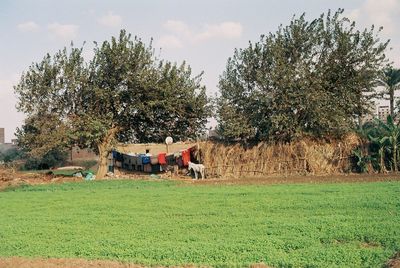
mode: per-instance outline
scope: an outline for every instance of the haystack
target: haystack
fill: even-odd
[[[355,134],[350,134],[340,141],[322,142],[318,141],[306,140],[291,143],[279,144],[274,144],[260,143],[255,146],[247,146],[237,143],[238,144],[225,145],[221,143],[208,141],[200,143],[200,157],[201,161],[207,168],[207,175],[213,177],[242,177],[271,175],[275,174],[280,175],[308,174],[321,175],[337,174],[351,171],[350,159],[353,149],[361,143],[360,138]]]

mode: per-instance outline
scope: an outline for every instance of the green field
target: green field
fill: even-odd
[[[400,182],[337,184],[202,186],[162,181],[99,181],[38,186],[27,186],[0,192],[0,256],[55,257],[120,260],[126,262],[149,265],[178,265],[189,264],[231,267],[240,267],[261,262],[276,267],[381,267],[395,252],[400,250]]]

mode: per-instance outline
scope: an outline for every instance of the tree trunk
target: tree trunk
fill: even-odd
[[[400,153],[398,148],[396,156],[396,160],[397,162],[400,158],[399,152]]]
[[[98,170],[96,174],[96,179],[103,179],[106,175],[108,171],[107,160],[108,160],[108,156],[112,148],[112,143],[114,140],[115,136],[119,129],[119,128],[115,127],[111,129],[110,129],[102,140],[98,145],[99,159],[99,165]]]
[[[397,153],[397,148],[396,143],[393,147],[393,160],[394,172],[397,172],[397,161],[396,157]]]
[[[390,114],[393,119],[394,117],[394,90],[393,88],[389,88],[390,102]]]
[[[384,149],[382,146],[379,150],[380,160],[380,173],[385,173],[386,171],[384,159]]]
[[[96,179],[103,179],[107,173],[108,169],[107,163],[107,159],[109,152],[107,144],[103,143],[99,145],[98,146],[99,156],[98,171],[97,169]]]

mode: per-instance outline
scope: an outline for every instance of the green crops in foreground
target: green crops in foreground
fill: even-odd
[[[189,264],[231,267],[263,262],[274,267],[381,267],[400,247],[400,182],[344,184],[325,184],[258,186],[196,186],[160,181],[101,181],[27,187],[0,192],[0,256],[55,257],[98,259],[109,259],[148,265],[178,265]]]

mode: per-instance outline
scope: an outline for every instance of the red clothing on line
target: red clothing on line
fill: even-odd
[[[160,165],[163,165],[167,164],[166,159],[166,153],[159,153],[158,157],[158,161]]]
[[[188,166],[190,159],[190,150],[188,149],[183,151],[182,152],[182,156],[183,164],[184,166]]]

